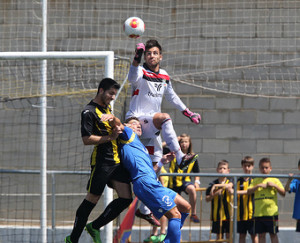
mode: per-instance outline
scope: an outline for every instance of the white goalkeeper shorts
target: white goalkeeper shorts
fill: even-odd
[[[138,117],[142,127],[142,135],[140,138],[141,141],[148,150],[150,156],[152,160],[152,162],[159,162],[162,156],[162,140],[160,134],[160,130],[155,127],[153,123],[153,115],[151,116],[147,115],[143,115],[143,116]]]

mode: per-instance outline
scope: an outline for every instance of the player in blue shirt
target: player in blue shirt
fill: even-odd
[[[125,126],[121,123],[119,119],[110,114],[102,116],[101,120],[109,120],[111,125],[119,134],[119,143],[121,162],[123,165],[129,172],[132,178],[133,190],[136,196],[151,210],[155,217],[159,219],[164,215],[169,219],[167,236],[164,241],[166,243],[170,242],[175,243],[180,242],[181,236],[181,228],[185,220],[189,213],[191,206],[186,200],[174,191],[163,186],[157,179],[156,172],[158,172],[163,164],[170,162],[174,157],[174,153],[170,153],[164,156],[158,164],[155,171],[152,164],[152,161],[145,146],[141,142],[138,137],[142,134],[141,126],[139,120],[136,118],[131,118],[126,120]]]
[[[300,232],[300,179],[298,178],[293,179],[294,174],[292,173],[288,175],[291,177],[289,178],[285,187],[285,190],[291,192],[289,193],[294,192],[295,194],[294,207],[293,214],[293,218],[296,219],[297,223],[296,224],[296,232]],[[300,159],[298,162],[298,169],[300,172]],[[299,174],[298,175],[299,177]]]

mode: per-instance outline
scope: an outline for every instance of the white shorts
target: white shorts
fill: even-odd
[[[147,149],[149,154],[152,161],[153,162],[158,162],[161,160],[162,156],[162,142],[160,134],[159,136],[155,137],[156,138],[140,139],[141,141]]]
[[[142,127],[142,135],[140,138],[141,141],[148,150],[150,156],[152,160],[152,162],[159,162],[162,157],[162,140],[160,134],[160,130],[155,127],[153,123],[153,115],[143,115],[138,117]]]

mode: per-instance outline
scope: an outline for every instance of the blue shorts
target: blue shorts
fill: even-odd
[[[164,214],[176,206],[175,201],[174,202],[177,193],[170,189],[162,186],[160,182],[153,178],[145,177],[140,177],[132,182],[133,184],[133,190],[135,194],[138,198],[140,200],[149,208],[156,218],[160,219]]]

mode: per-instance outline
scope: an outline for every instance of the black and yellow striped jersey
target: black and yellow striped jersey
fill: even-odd
[[[174,159],[170,164],[169,172],[172,173],[199,173],[200,171],[199,167],[198,162],[197,160],[192,163],[189,164],[188,167],[184,168],[184,170],[179,169],[177,163],[176,159]],[[191,182],[191,180],[190,176],[170,176],[169,179],[168,187],[172,189],[173,188],[182,186],[184,181]]]
[[[105,108],[92,101],[84,108],[81,114],[81,137],[94,135],[99,136],[104,136],[112,134],[112,129],[108,122],[102,122],[100,119],[103,114],[111,114],[111,110],[110,106]],[[117,141],[113,139],[113,141],[97,145],[95,145],[91,157],[91,164],[92,166],[97,163],[101,163],[104,165],[112,165],[120,163],[120,160],[118,150]]]
[[[253,218],[254,208],[253,194],[247,195],[249,194],[244,194],[246,195],[238,195],[238,199],[237,203],[238,207],[237,212],[237,220],[240,221],[245,221],[249,220]],[[249,177],[246,181],[245,178],[240,177],[237,181],[237,190],[247,190],[251,183],[252,179],[250,178]]]
[[[222,220],[230,220],[231,210],[232,210],[231,205],[231,199],[232,195],[231,195],[226,191],[228,190],[223,190],[221,196],[215,196],[211,202],[211,220],[214,222]],[[209,195],[213,185],[216,184],[220,184],[219,180],[217,179],[210,183],[208,188],[206,190],[206,195]],[[227,184],[233,181],[232,180],[227,178],[224,184]]]

